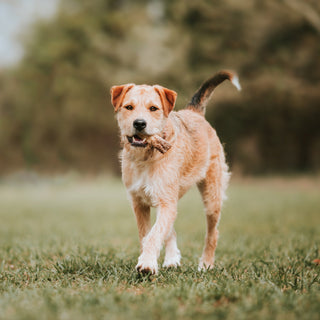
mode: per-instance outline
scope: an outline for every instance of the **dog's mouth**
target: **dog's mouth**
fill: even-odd
[[[146,138],[141,137],[137,135],[133,135],[135,136],[127,136],[127,138],[129,142],[132,145],[130,146],[139,147],[146,147],[148,145],[147,140]]]

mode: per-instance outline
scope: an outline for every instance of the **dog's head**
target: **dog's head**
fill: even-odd
[[[113,86],[111,89],[111,101],[114,107],[123,142],[127,142],[134,147],[146,147],[148,144],[148,138],[154,135],[161,135],[166,123],[169,113],[173,110],[175,103],[177,94],[173,91],[158,85],[153,86],[143,85],[125,84],[127,85]]]

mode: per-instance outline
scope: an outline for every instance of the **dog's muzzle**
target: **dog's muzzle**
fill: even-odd
[[[127,136],[127,138],[131,146],[138,147],[146,147],[148,143],[146,137],[143,137],[143,132],[147,125],[147,122],[143,119],[139,119],[139,118],[133,121],[133,126],[137,134],[136,134],[132,136]]]

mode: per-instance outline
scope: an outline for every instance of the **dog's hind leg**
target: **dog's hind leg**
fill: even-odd
[[[217,227],[219,222],[222,204],[223,199],[229,176],[228,172],[228,168],[224,161],[224,156],[214,158],[210,166],[205,179],[198,184],[199,191],[201,193],[205,208],[207,223],[207,229],[204,248],[199,265],[199,270],[212,268],[214,264],[215,251],[217,244],[219,233]]]
[[[163,265],[163,267],[176,267],[180,266],[181,255],[180,251],[177,246],[176,233],[173,227],[167,238],[165,241],[165,248],[166,252],[165,253],[165,257]]]

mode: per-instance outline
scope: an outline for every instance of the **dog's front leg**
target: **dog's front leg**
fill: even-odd
[[[151,226],[150,219],[150,207],[142,203],[137,198],[133,197],[132,200],[132,204],[136,219],[138,229],[140,244],[141,254],[142,252],[142,245],[144,237],[147,235],[150,230]]]
[[[163,267],[176,267],[180,266],[181,255],[180,251],[177,246],[176,233],[173,227],[170,233],[169,233],[167,238],[165,240],[165,251],[166,249],[165,257],[163,265]]]
[[[172,230],[173,226],[177,213],[177,203],[169,203],[171,204],[160,205],[157,209],[157,216],[156,221],[154,225],[146,237],[143,239],[142,252],[138,260],[138,265],[137,263],[136,269],[140,272],[150,273],[155,274],[158,272],[158,267],[157,260],[159,256],[162,244]]]

